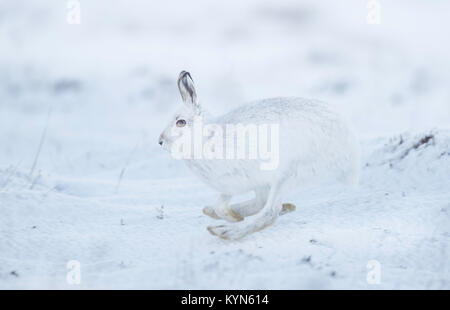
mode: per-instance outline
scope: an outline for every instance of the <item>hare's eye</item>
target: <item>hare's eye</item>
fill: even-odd
[[[176,124],[177,127],[184,127],[186,125],[186,121],[182,119],[181,119],[177,121]]]

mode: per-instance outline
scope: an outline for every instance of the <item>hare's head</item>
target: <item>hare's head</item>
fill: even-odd
[[[179,74],[178,83],[178,87],[183,101],[182,105],[172,118],[167,126],[161,134],[159,138],[159,143],[162,147],[170,152],[175,140],[191,134],[194,121],[200,117],[201,112],[199,104],[198,104],[196,92],[192,78],[189,72],[183,71]]]

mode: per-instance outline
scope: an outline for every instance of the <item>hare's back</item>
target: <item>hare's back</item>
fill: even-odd
[[[305,119],[303,120],[322,119],[332,119],[337,118],[335,114],[326,103],[316,100],[297,97],[279,97],[275,98],[270,98],[251,102],[236,109],[220,117],[220,121],[226,123],[262,123],[275,122]]]

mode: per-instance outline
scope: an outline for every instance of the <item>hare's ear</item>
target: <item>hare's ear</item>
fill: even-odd
[[[182,71],[179,76],[178,81],[178,87],[184,103],[189,105],[198,106],[197,97],[195,87],[191,76],[189,72],[183,71]]]

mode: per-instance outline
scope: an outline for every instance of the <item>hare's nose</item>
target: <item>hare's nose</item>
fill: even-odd
[[[161,147],[163,144],[163,140],[161,135],[159,138],[159,142],[158,142]]]

